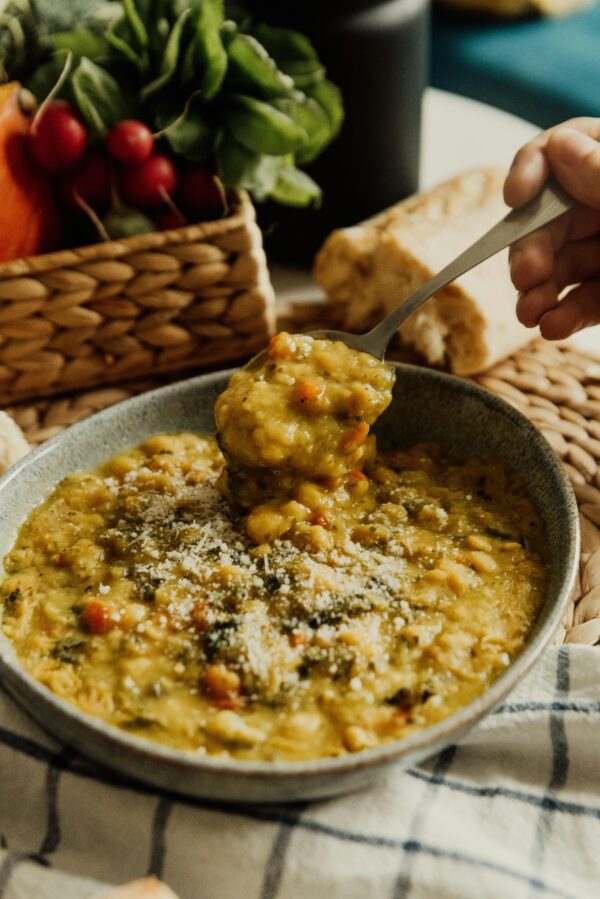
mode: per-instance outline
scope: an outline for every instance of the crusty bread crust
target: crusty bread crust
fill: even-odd
[[[4,412],[0,410],[0,475],[1,475],[27,453],[31,449],[18,425]]]
[[[359,225],[333,231],[317,255],[314,272],[316,280],[325,291],[343,326],[356,330],[365,329],[386,314],[485,232],[507,212],[501,196],[505,171],[495,168],[481,168],[460,175],[430,191],[414,195]],[[518,322],[515,313],[516,293],[509,277],[507,254],[505,250],[466,274],[436,295],[403,325],[401,332],[404,341],[415,348],[432,364],[445,364],[458,374],[471,374],[481,371],[508,355],[531,339],[531,333]]]

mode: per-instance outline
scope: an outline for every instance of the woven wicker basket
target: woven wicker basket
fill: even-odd
[[[228,217],[211,222],[27,258],[0,264],[0,404],[147,375],[235,360],[261,347],[274,328],[274,297],[252,203],[245,192],[235,192]]]

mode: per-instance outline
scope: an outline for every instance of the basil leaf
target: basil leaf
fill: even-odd
[[[289,158],[285,156],[272,156],[253,153],[241,145],[229,134],[222,132],[218,139],[216,150],[217,172],[223,184],[227,187],[240,187],[249,190],[257,200],[265,200],[276,185],[280,172],[289,162]]]
[[[293,78],[295,85],[301,89],[325,78],[325,69],[319,59],[314,47],[308,38],[302,34],[291,29],[274,27],[265,24],[257,26],[254,30],[254,35],[276,62],[280,70]]]
[[[286,113],[305,131],[306,139],[296,152],[296,163],[306,164],[315,159],[332,138],[330,120],[323,108],[313,99],[303,95],[303,100],[292,100],[288,98],[282,98],[272,101],[276,107]]]
[[[195,36],[187,51],[183,67],[183,82],[194,82],[198,89],[202,91],[204,99],[211,100],[221,88],[227,69],[227,56],[220,33],[220,29],[224,22],[224,13],[223,0],[201,0],[195,14]]]
[[[276,155],[291,153],[307,142],[308,136],[304,128],[298,124],[285,112],[264,101],[241,95],[233,97],[225,112],[225,120],[229,130],[238,142],[251,151],[259,154]]]
[[[139,47],[145,49],[149,43],[149,36],[145,25],[136,7],[135,0],[122,0],[122,5],[125,18],[129,25],[132,33]]]
[[[187,21],[191,14],[191,8],[186,8],[180,15],[174,25],[169,35],[163,56],[160,69],[160,75],[151,82],[143,87],[140,92],[142,99],[145,100],[154,93],[164,87],[174,75],[178,65],[180,48],[183,31]]]
[[[251,35],[236,33],[227,44],[228,68],[226,82],[232,90],[248,93],[248,89],[268,99],[283,96],[290,96],[294,89],[294,81],[278,69],[275,62],[261,44]]]
[[[71,79],[74,96],[80,112],[93,132],[103,138],[113,125],[122,119],[127,117],[127,112],[120,87],[115,78],[102,68],[86,57],[82,57]]]
[[[315,100],[323,108],[329,119],[331,132],[329,137],[332,139],[339,133],[344,119],[344,110],[341,92],[338,87],[328,80],[324,80],[315,84],[307,89],[306,93]]]
[[[320,188],[312,178],[304,172],[292,166],[288,166],[281,171],[274,187],[270,193],[270,198],[285,205],[297,207],[305,207],[312,204],[319,205],[322,193]]]

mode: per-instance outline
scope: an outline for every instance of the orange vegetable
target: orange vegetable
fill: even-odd
[[[319,400],[324,394],[326,386],[324,382],[320,379],[312,377],[308,377],[296,383],[294,390],[294,399],[300,404],[309,406]]]
[[[268,358],[276,360],[292,356],[296,350],[296,344],[292,337],[289,333],[282,331],[271,338],[268,345],[267,352]]]
[[[225,701],[235,700],[239,697],[241,690],[241,679],[237,673],[223,664],[219,663],[211,665],[207,668],[202,678],[202,685],[208,694],[215,699],[220,701],[227,700]]]
[[[36,254],[51,249],[57,245],[59,230],[59,219],[50,184],[46,175],[39,170],[30,154],[29,139],[30,119],[22,110],[19,102],[21,89],[15,81],[0,87],[0,262]]]
[[[348,454],[353,452],[363,444],[369,432],[369,425],[365,422],[360,422],[357,426],[344,437],[341,443],[341,449],[343,453]]]
[[[87,627],[92,634],[106,634],[119,624],[120,614],[111,604],[98,599],[92,599],[86,606],[83,612],[82,618]]]
[[[326,529],[330,528],[330,523],[328,519],[324,513],[320,511],[317,511],[310,522],[314,526],[320,526]]]
[[[367,476],[361,471],[357,469],[353,469],[349,472],[352,478],[358,481],[363,481],[367,480]]]

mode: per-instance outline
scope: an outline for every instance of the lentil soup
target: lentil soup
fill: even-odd
[[[231,506],[218,488],[224,462],[215,440],[191,434],[157,435],[138,448],[120,454],[95,471],[71,475],[30,516],[5,562],[6,576],[0,587],[4,628],[26,669],[54,692],[90,714],[140,736],[196,753],[240,759],[297,760],[340,755],[401,738],[443,719],[483,692],[503,671],[522,646],[542,601],[541,525],[521,483],[493,459],[454,460],[429,445],[369,456],[362,469],[347,471],[333,480],[302,478],[295,503],[305,508],[284,534],[258,542],[249,535],[243,511]]]

